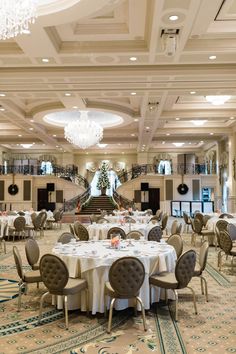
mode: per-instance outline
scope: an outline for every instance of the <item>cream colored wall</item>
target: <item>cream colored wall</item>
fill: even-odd
[[[5,209],[6,204],[6,209],[10,209],[10,203],[12,210],[30,209],[32,206],[36,211],[37,207],[37,190],[40,188],[46,188],[47,183],[55,183],[55,190],[63,190],[63,196],[66,201],[84,192],[84,188],[78,186],[73,183],[57,177],[51,176],[32,176],[16,174],[14,180],[15,184],[19,187],[19,191],[14,197],[8,193],[8,188],[13,182],[12,175],[4,175],[0,176],[0,180],[5,181],[5,191],[4,200],[0,201],[2,204],[2,208]],[[31,180],[31,201],[23,201],[23,184],[25,180]],[[51,197],[51,202],[56,202],[56,192],[52,192]],[[63,203],[57,203],[56,208],[62,207]]]

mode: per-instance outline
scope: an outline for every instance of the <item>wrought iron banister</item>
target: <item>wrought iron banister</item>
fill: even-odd
[[[86,191],[79,195],[69,200],[64,202],[64,207],[63,205],[64,211],[72,211],[79,207],[78,206],[82,207],[85,203],[90,197],[90,192],[91,188],[89,186]]]
[[[133,201],[128,199],[129,198],[126,198],[119,194],[115,191],[114,191],[113,195],[113,199],[114,199],[117,205],[117,207],[121,207],[125,209],[128,209],[129,207],[133,207]]]

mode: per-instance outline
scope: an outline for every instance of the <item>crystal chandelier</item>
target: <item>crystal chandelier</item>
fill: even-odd
[[[222,105],[232,97],[228,95],[209,95],[211,96],[206,96],[206,100],[214,105]]]
[[[97,123],[93,121],[88,118],[88,111],[81,111],[78,120],[70,122],[65,126],[64,131],[65,138],[72,144],[78,146],[83,149],[85,149],[98,143],[103,137],[103,128]]]
[[[30,23],[34,23],[36,16],[37,18],[36,10],[37,0],[0,0],[0,40],[5,40],[16,36],[23,33],[27,30]]]

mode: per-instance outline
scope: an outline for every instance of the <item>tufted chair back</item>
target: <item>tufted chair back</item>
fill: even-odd
[[[86,227],[81,224],[76,224],[76,227],[74,223],[74,229],[76,234],[80,241],[88,241],[89,239],[89,235],[87,230]]]
[[[211,217],[210,215],[203,215],[203,225],[206,227],[208,220],[212,218]]]
[[[227,221],[222,219],[223,220],[218,220],[215,227],[215,231],[217,239],[217,244],[218,242],[219,247],[221,247],[220,242],[221,241],[220,238],[220,232],[226,230],[227,230],[228,224],[228,222]]]
[[[175,276],[178,282],[178,287],[176,288],[181,289],[186,287],[190,281],[194,273],[194,270],[196,262],[196,252],[193,250],[189,250],[180,256],[180,257],[177,261],[175,271]]]
[[[160,214],[162,213],[161,209],[159,209],[156,211],[156,215],[159,219]]]
[[[62,209],[60,212],[59,221],[61,221],[63,217],[64,211]]]
[[[39,230],[41,226],[41,217],[39,213],[33,220],[32,218],[32,222],[35,230]]]
[[[46,211],[42,211],[37,215],[41,217],[40,218],[41,223],[40,224],[40,228],[43,228],[47,219],[47,213]]]
[[[226,218],[234,218],[234,216],[230,214],[227,213],[223,213],[218,217],[223,219]]]
[[[125,216],[124,218],[125,222],[130,223],[136,223],[136,220],[129,216]]]
[[[122,228],[118,227],[113,227],[109,229],[107,234],[107,238],[110,239],[112,238],[112,235],[120,235],[122,239],[126,239],[126,234],[124,230]]]
[[[182,237],[178,234],[173,234],[168,238],[167,243],[172,246],[173,246],[176,252],[177,258],[178,259],[181,255],[183,251],[183,242]]]
[[[154,223],[158,223],[159,219],[159,217],[155,215],[156,216],[151,217],[149,221],[149,222]]]
[[[55,222],[59,222],[60,220],[60,212],[58,209],[54,214],[54,216],[53,216],[55,220]]]
[[[143,235],[140,231],[132,230],[134,231],[130,231],[126,236],[127,239],[131,238],[132,239],[139,240]]]
[[[116,294],[116,297],[123,298],[132,298],[138,295],[140,289],[143,283],[145,275],[145,270],[142,262],[138,259],[134,257],[124,257],[115,261],[112,265],[109,272],[109,281]]]
[[[148,241],[155,241],[160,242],[163,233],[161,227],[159,226],[154,226],[148,233]]]
[[[66,286],[69,278],[69,273],[66,265],[60,258],[55,255],[50,254],[46,254],[41,258],[40,263],[40,273],[44,284],[51,294],[58,295],[63,295],[62,289]]]
[[[203,272],[206,266],[208,254],[209,245],[207,241],[204,241],[200,248],[199,258],[200,272]]]
[[[16,230],[16,232],[20,232],[24,231],[26,223],[26,221],[24,217],[22,216],[18,216],[14,221],[14,227]]]
[[[39,247],[37,241],[33,239],[28,239],[26,242],[25,247],[26,257],[28,262],[31,266],[31,267],[37,263],[39,259],[40,253]]]
[[[17,214],[20,216],[25,216],[25,212],[21,211],[20,210]]]
[[[186,224],[189,225],[191,222],[189,217],[186,212],[183,212],[183,217]]]
[[[182,223],[179,223],[176,230],[176,234],[179,234],[180,236],[182,228]]]
[[[233,245],[233,244],[228,232],[225,230],[226,231],[221,231],[220,234],[220,245],[221,249],[225,252],[226,256],[228,253],[229,255],[232,249]]]
[[[234,224],[228,223],[227,228],[227,230],[232,241],[233,239],[233,241],[236,240],[236,226]]]
[[[61,234],[58,239],[58,242],[61,242],[62,244],[66,244],[70,242],[73,239],[75,239],[75,237],[72,233],[66,232],[65,232]]]
[[[203,225],[203,217],[204,217],[202,213],[198,212],[196,212],[194,216],[194,219],[197,218],[202,222]]]
[[[167,225],[168,219],[168,215],[169,214],[165,213],[162,218],[161,225],[161,229],[164,230],[165,230]]]
[[[69,224],[70,233],[74,235],[75,235],[74,227],[73,224]]]
[[[13,246],[13,254],[14,258],[17,271],[18,274],[21,280],[22,279],[24,278],[24,272],[22,266],[22,261],[18,248],[15,246]]]
[[[35,219],[37,215],[34,211],[31,215],[31,219],[33,223],[34,218]]]
[[[193,231],[198,234],[200,234],[202,230],[203,225],[201,220],[199,219],[201,218],[197,218],[197,217],[193,219],[193,226],[192,224],[193,228]]]

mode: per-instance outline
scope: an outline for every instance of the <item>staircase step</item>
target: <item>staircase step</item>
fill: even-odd
[[[107,196],[100,196],[98,197],[92,197],[92,198],[88,206],[87,206],[81,210],[79,214],[88,214],[86,215],[93,214],[100,214],[100,210],[105,210],[109,212],[113,211],[114,210],[114,206],[109,197]]]

